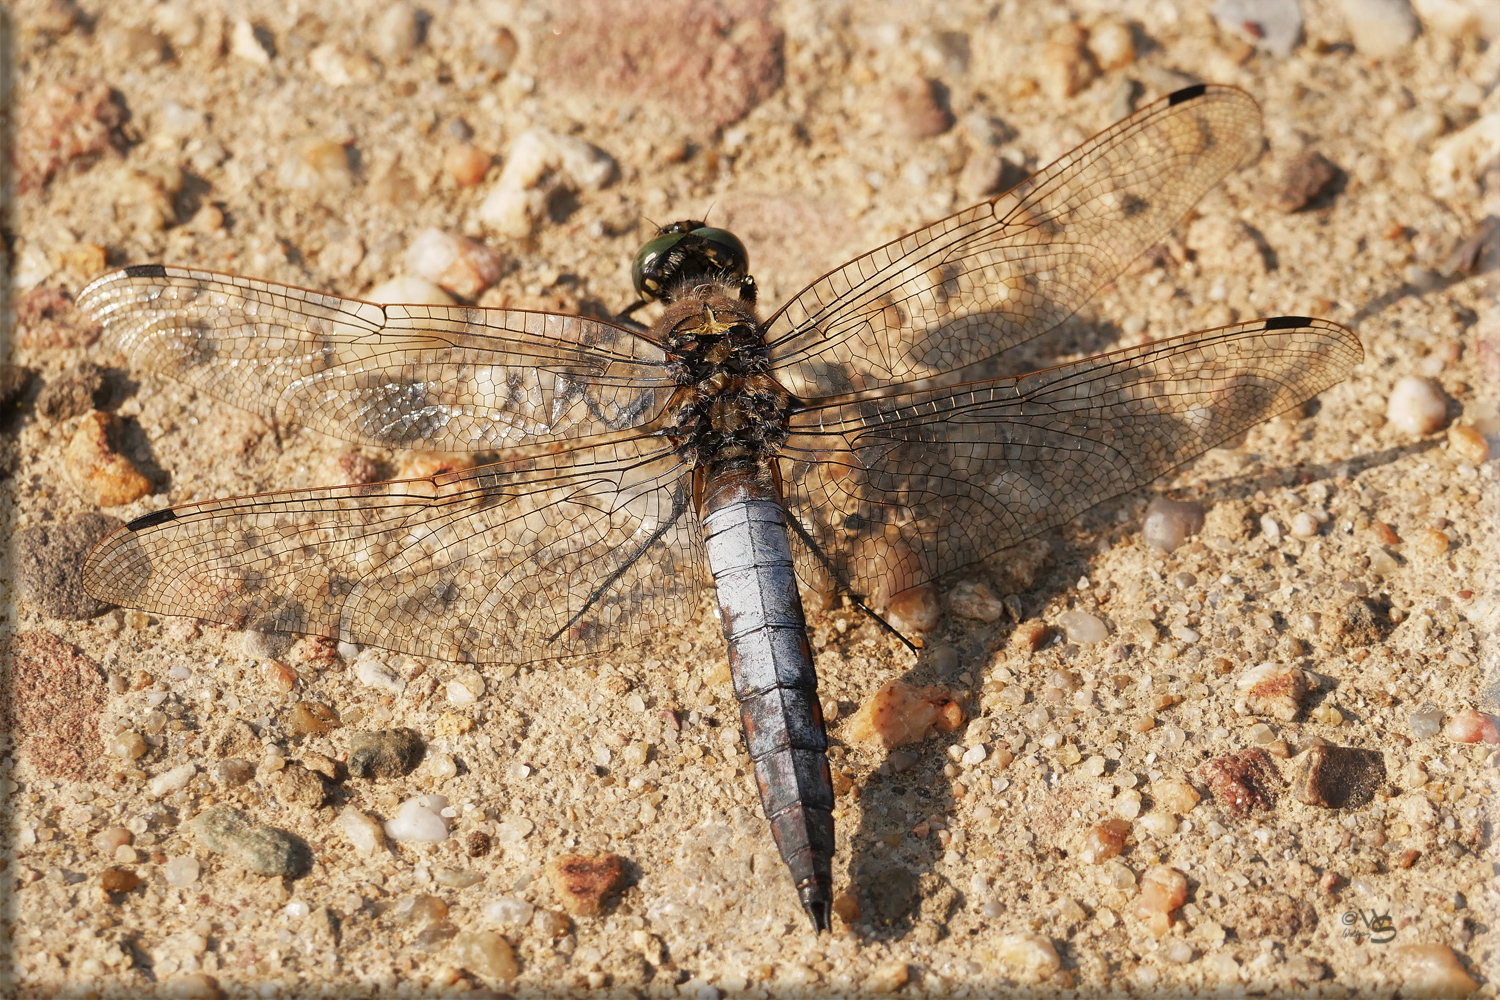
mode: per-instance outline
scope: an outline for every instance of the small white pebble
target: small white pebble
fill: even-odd
[[[1282,528],[1279,522],[1271,515],[1267,514],[1260,519],[1260,527],[1268,542],[1275,544],[1279,542],[1282,536]]]
[[[381,848],[385,839],[380,824],[374,819],[349,805],[339,814],[336,823],[353,846],[362,853],[370,854]]]
[[[1114,811],[1121,817],[1128,820],[1133,820],[1139,815],[1141,808],[1141,794],[1133,789],[1128,789],[1121,792],[1113,802]]]
[[[960,762],[967,767],[973,767],[984,761],[987,755],[987,751],[983,745],[978,745],[968,749],[963,754]]]
[[[171,858],[163,866],[163,877],[169,885],[178,888],[184,888],[196,882],[200,874],[200,864],[192,855]]]
[[[1406,376],[1399,380],[1393,390],[1388,402],[1387,417],[1391,424],[1405,434],[1416,436],[1428,434],[1440,429],[1446,422],[1447,416],[1448,398],[1439,384],[1432,379],[1413,376]]]
[[[1203,528],[1205,514],[1201,504],[1189,501],[1176,501],[1159,496],[1153,499],[1148,506],[1143,525],[1143,540],[1151,546],[1169,553]]]
[[[447,801],[443,796],[428,795],[404,801],[398,808],[396,816],[385,824],[385,833],[396,842],[436,842],[446,839],[448,835],[448,825],[440,814],[447,805]]]
[[[373,40],[376,50],[384,56],[402,56],[414,50],[421,41],[422,30],[419,11],[410,3],[398,2],[391,5],[376,19]]]
[[[507,895],[496,898],[484,906],[483,912],[486,918],[501,925],[524,926],[530,922],[534,911],[532,904],[514,896]]]
[[[116,848],[113,854],[113,860],[118,864],[135,864],[138,860],[138,855],[135,849],[131,846],[123,844]]]
[[[230,47],[232,54],[251,63],[262,66],[269,66],[271,59],[271,54],[261,36],[264,29],[259,29],[248,20],[241,19],[235,22],[231,30]]]
[[[310,911],[310,907],[306,902],[299,900],[294,900],[287,903],[285,907],[285,911],[288,916],[297,919],[307,916]]]
[[[1064,631],[1069,641],[1084,644],[1088,644],[1100,642],[1108,638],[1109,632],[1105,623],[1098,618],[1086,612],[1076,609],[1064,613],[1058,617],[1057,623]]]
[[[455,301],[445,290],[433,282],[413,275],[399,275],[374,287],[362,297],[368,301],[381,304],[453,305]]]
[[[150,794],[155,797],[160,797],[183,788],[190,782],[196,773],[196,766],[191,763],[185,763],[153,778],[149,785]]]
[[[444,753],[432,753],[427,756],[425,763],[428,772],[435,780],[444,780],[453,777],[457,774],[457,766],[452,756]]]
[[[130,831],[120,827],[110,827],[95,835],[92,841],[94,845],[101,853],[112,856],[119,847],[130,843],[132,835]]]
[[[1294,515],[1291,525],[1291,532],[1293,536],[1300,538],[1311,538],[1318,534],[1320,525],[1318,520],[1310,513],[1303,511]]]
[[[378,656],[374,650],[366,650],[357,656],[354,663],[356,675],[361,682],[367,686],[387,691],[398,696],[404,691],[405,681]]]

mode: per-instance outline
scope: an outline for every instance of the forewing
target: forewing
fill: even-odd
[[[1002,196],[921,229],[851,261],[808,286],[766,324],[776,376],[794,395],[812,400],[935,376],[974,364],[1046,332],[1062,322],[1136,257],[1160,240],[1211,187],[1260,148],[1260,110],[1251,97],[1232,87],[1198,86],[1169,95],[1101,133]]]
[[[1272,415],[1299,404],[1346,377],[1363,356],[1357,337],[1335,324],[1295,316],[1210,330],[1012,378],[808,408],[794,414],[781,462],[787,504],[832,564],[824,567],[802,555],[803,579],[832,579],[840,589],[876,601],[1008,548],[1112,497],[1140,486]]]
[[[578,316],[456,306],[380,305],[243,277],[158,265],[144,265],[113,272],[93,281],[79,296],[79,306],[103,324],[107,336],[130,356],[133,365],[173,378],[233,405],[358,444],[449,452],[489,451],[553,439],[569,439],[645,424],[663,407],[672,389],[660,349],[622,327]]]
[[[164,614],[192,616],[242,628],[315,634],[447,660],[515,663],[586,654],[648,642],[669,624],[692,619],[697,607],[701,542],[691,500],[691,473],[656,439],[637,438],[576,448],[419,480],[279,493],[190,504],[146,516],[110,534],[92,553],[83,571],[87,591],[107,602]]]

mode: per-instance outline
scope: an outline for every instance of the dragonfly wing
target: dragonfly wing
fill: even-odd
[[[586,445],[418,480],[278,493],[189,504],[147,515],[113,532],[93,551],[84,569],[85,588],[101,600],[164,614],[193,616],[242,628],[315,634],[448,660],[516,663],[593,653],[658,638],[662,627],[694,617],[701,583],[701,541],[691,499],[691,474],[659,439],[639,437]]]
[[[1278,412],[1299,404],[1346,377],[1363,356],[1357,336],[1332,323],[1295,316],[1208,330],[1017,377],[808,407],[796,413],[781,457],[786,503],[831,563],[831,569],[804,559],[800,571],[874,602],[997,553],[1121,493],[1139,487]]]
[[[544,440],[569,439],[645,424],[661,410],[673,388],[660,348],[619,326],[583,317],[463,306],[379,305],[254,279],[163,265],[142,265],[103,275],[80,293],[79,306],[104,325],[107,336],[130,356],[132,364],[178,380],[235,406],[358,444],[452,452],[490,451]]]
[[[1163,98],[1101,133],[997,199],[966,210],[856,258],[808,286],[765,324],[778,379],[795,395],[810,400],[935,376],[980,362],[1054,328],[1168,232],[1210,188],[1260,149],[1260,110],[1252,98],[1237,88],[1199,85]]]

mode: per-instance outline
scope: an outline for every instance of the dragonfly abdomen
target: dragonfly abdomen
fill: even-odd
[[[832,894],[832,862],[834,850],[833,791],[826,754],[827,742],[803,613],[794,572],[785,513],[772,484],[741,473],[727,473],[738,480],[730,490],[708,485],[703,524],[710,569],[715,581],[736,695],[740,701],[742,722],[764,810],[783,859],[789,867],[803,904],[818,931],[829,928]]]

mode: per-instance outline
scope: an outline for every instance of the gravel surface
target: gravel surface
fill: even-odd
[[[24,996],[514,995],[518,996],[1133,995],[1494,996],[1500,949],[1492,822],[1500,684],[1496,512],[1500,316],[1494,306],[1500,203],[1500,14],[1489,0],[1034,2],[462,2],[309,4],[23,0],[10,9],[14,237],[0,447],[6,562],[1,627],[12,688],[0,778],[5,794],[6,993]],[[1322,315],[1358,332],[1367,360],[1347,382],[1172,475],[910,600],[902,620],[930,629],[917,657],[852,609],[808,607],[838,793],[835,931],[812,937],[759,810],[710,597],[650,647],[564,668],[484,669],[90,605],[59,573],[101,514],[126,520],[186,500],[435,472],[455,460],[359,449],[248,415],[127,364],[70,305],[89,277],[126,263],[186,264],[386,301],[449,301],[610,315],[630,301],[630,259],[656,223],[703,216],[744,240],[768,308],[856,253],[1009,186],[1138,106],[1197,80],[1242,86],[1263,105],[1266,151],[1204,199],[1193,216],[1033,353],[1038,366],[1260,315]],[[897,678],[954,725],[922,724],[906,746],[856,739],[855,713]],[[587,906],[557,866],[590,874]]]

